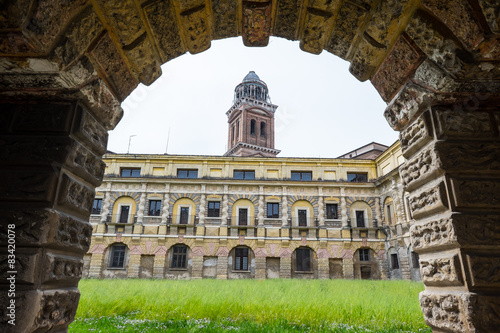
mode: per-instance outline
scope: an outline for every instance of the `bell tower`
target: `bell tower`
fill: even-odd
[[[274,115],[278,106],[271,103],[268,90],[266,83],[259,78],[254,71],[250,71],[239,85],[235,87],[233,106],[225,113],[228,117],[228,150],[223,156],[275,157],[281,151],[274,148]]]

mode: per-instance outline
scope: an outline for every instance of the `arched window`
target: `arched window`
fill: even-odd
[[[176,245],[172,247],[172,257],[171,268],[180,268],[184,269],[187,268],[187,251],[188,247],[185,245]]]
[[[266,137],[266,124],[265,122],[261,122],[260,125],[260,136],[262,137]]]
[[[109,267],[114,268],[124,268],[126,245],[122,244],[116,244],[111,246],[109,260]]]
[[[234,258],[234,267],[233,265],[234,270],[241,270],[246,271],[248,270],[249,256],[249,248],[247,247],[237,247],[236,249],[235,247]]]
[[[255,135],[256,133],[256,122],[253,118],[250,123],[250,133],[251,135]]]

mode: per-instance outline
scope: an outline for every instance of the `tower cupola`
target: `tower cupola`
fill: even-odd
[[[261,80],[254,71],[250,71],[245,77],[241,83],[237,85],[234,91],[234,98],[232,107],[225,113],[228,117],[228,149],[224,156],[270,157],[275,157],[280,151],[274,148],[274,115],[278,105],[272,105],[269,95],[268,87],[265,82]]]
[[[239,85],[236,86],[234,93],[234,102],[243,97],[250,98],[269,103],[271,103],[266,83],[262,81],[254,71],[250,71]]]

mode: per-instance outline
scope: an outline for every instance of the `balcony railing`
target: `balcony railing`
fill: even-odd
[[[173,215],[169,216],[167,223],[168,224],[191,225],[197,224],[199,219],[197,215],[186,215],[182,214],[180,215]]]
[[[136,215],[132,215],[112,214],[108,214],[107,217],[106,222],[109,223],[121,223],[119,224],[136,223],[137,221],[137,217]]]
[[[143,219],[143,223],[148,224],[160,224],[162,221],[162,217],[160,216],[144,216]]]
[[[228,225],[237,226],[255,226],[259,223],[257,218],[252,219],[251,217],[245,216],[231,216],[228,220]]]
[[[291,222],[291,227],[294,228],[299,228],[303,227],[304,228],[313,227],[317,227],[319,223],[318,224],[318,220],[311,217],[292,217]]]

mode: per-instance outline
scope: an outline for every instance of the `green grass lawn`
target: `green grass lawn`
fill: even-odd
[[[431,332],[424,323],[418,300],[418,293],[424,289],[423,284],[404,281],[330,280],[199,280],[187,281],[165,280],[82,280],[79,285],[81,297],[76,319],[70,326],[70,332],[219,332],[223,331],[258,332]]]

